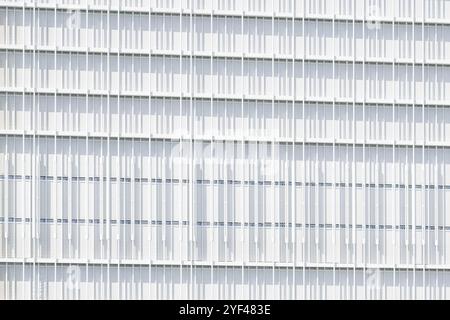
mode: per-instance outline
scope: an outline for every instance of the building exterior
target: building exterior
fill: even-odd
[[[13,0],[0,2],[0,299],[415,299],[449,299],[450,295],[450,0],[114,0]]]

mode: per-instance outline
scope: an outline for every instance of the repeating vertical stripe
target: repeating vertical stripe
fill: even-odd
[[[447,299],[450,289],[450,225],[447,218],[450,183],[450,0],[112,0],[13,0],[0,3],[0,299]]]

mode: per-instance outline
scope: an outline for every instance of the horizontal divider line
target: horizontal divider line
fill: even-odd
[[[290,223],[274,222],[276,223],[267,222],[261,223],[243,222],[222,222],[196,221],[193,225],[200,226],[227,227],[237,227],[286,228],[290,228],[294,227],[299,228],[311,228],[330,229],[334,228],[341,229],[353,229],[353,224],[305,224],[297,223],[294,225]],[[186,220],[181,221],[177,220],[169,220],[165,221],[157,220],[136,220],[124,219],[120,220],[110,219],[109,222],[106,218],[101,221],[101,219],[62,219],[40,218],[37,223],[82,224],[107,224],[108,222],[113,225],[117,224],[124,225],[129,225],[133,224],[140,225],[153,225],[176,226],[188,226],[193,224]],[[366,224],[368,225],[357,224],[355,229],[386,230],[414,230],[431,230],[450,231],[450,226],[419,225],[400,225]],[[34,223],[33,218],[19,218],[9,217],[7,222],[4,217],[0,217],[0,223]]]
[[[450,100],[444,101],[413,102],[405,100],[389,100],[391,101],[373,99],[364,101],[354,100],[351,98],[336,98],[322,99],[300,98],[281,96],[272,96],[272,97],[257,95],[210,94],[197,94],[183,93],[177,94],[173,93],[153,92],[146,94],[142,92],[131,92],[129,91],[121,92],[102,90],[57,89],[48,89],[9,87],[0,87],[0,94],[25,95],[39,95],[77,97],[106,97],[153,99],[169,99],[179,101],[181,100],[186,101],[194,100],[203,101],[219,101],[242,102],[249,102],[288,103],[290,104],[295,103],[300,105],[304,104],[327,104],[344,105],[367,106],[395,106],[428,107],[432,108],[443,107],[450,108]]]
[[[66,4],[59,4],[57,8],[52,5],[39,4],[29,5],[24,5],[8,3],[0,5],[0,8],[32,10],[34,8],[42,10],[65,12],[69,11],[106,13],[104,12],[127,14],[135,14],[148,15],[149,13],[156,16],[167,15],[177,16],[212,17],[258,18],[265,19],[269,19],[294,21],[316,21],[356,23],[361,23],[368,22],[372,24],[375,22],[379,23],[392,25],[393,21],[396,24],[408,24],[420,26],[424,25],[429,26],[441,25],[446,26],[450,25],[449,19],[429,18],[419,22],[416,17],[407,18],[393,17],[393,19],[382,17],[378,18],[370,17],[365,19],[360,17],[344,17],[325,15],[317,15],[306,13],[302,16],[290,14],[276,13],[263,13],[246,10],[239,11],[231,10],[203,9],[178,9],[152,8],[146,10],[138,8],[126,7],[94,6],[85,6]]]
[[[271,144],[273,143],[281,145],[292,145],[331,146],[335,145],[339,146],[370,147],[408,148],[443,149],[450,149],[450,142],[438,142],[422,141],[414,143],[412,142],[398,141],[368,140],[364,141],[349,139],[332,139],[310,138],[301,139],[277,138],[257,138],[249,139],[248,136],[239,137],[221,136],[214,136],[210,137],[190,135],[178,136],[167,134],[153,134],[149,135],[141,134],[110,134],[106,133],[102,134],[96,133],[80,133],[57,131],[58,132],[46,131],[30,131],[8,130],[0,130],[0,137],[38,138],[65,139],[94,140],[96,139],[101,140],[144,141],[154,141],[177,142],[183,141],[209,143],[232,143],[236,144],[245,143]]]
[[[450,266],[443,264],[417,264],[413,265],[407,264],[357,264],[333,262],[323,263],[299,262],[244,262],[198,261],[187,260],[181,261],[142,260],[106,259],[64,259],[52,258],[48,259],[44,258],[0,258],[0,265],[14,265],[18,266],[25,265],[39,265],[51,267],[56,265],[65,266],[77,265],[80,266],[123,266],[138,267],[142,266],[161,267],[176,267],[185,268],[194,267],[210,268],[259,269],[295,269],[346,270],[362,270],[393,271],[391,270],[402,271],[416,271],[418,272],[431,270],[440,271],[450,271]]]
[[[211,59],[244,60],[277,61],[305,63],[334,63],[347,64],[386,65],[390,66],[401,65],[412,65],[420,67],[427,66],[434,66],[439,67],[450,66],[450,60],[446,61],[438,61],[434,62],[426,61],[408,61],[409,59],[396,59],[392,60],[372,58],[358,59],[339,57],[334,59],[325,57],[315,57],[311,56],[305,57],[274,56],[262,55],[248,53],[242,54],[207,52],[190,52],[182,51],[184,52],[169,51],[154,49],[152,54],[146,50],[133,50],[133,49],[118,51],[119,50],[97,49],[89,49],[85,48],[73,49],[50,48],[38,47],[34,49],[30,48],[19,48],[11,46],[0,46],[0,52],[12,52],[21,53],[26,52],[30,53],[34,52],[41,53],[64,54],[101,55],[124,56],[157,57],[183,58],[187,60],[192,58]]]
[[[278,180],[274,181],[270,180],[225,180],[221,179],[209,180],[204,180],[198,179],[194,181],[195,184],[212,185],[273,185],[283,186],[287,185],[292,186],[293,182],[289,178],[285,180]],[[381,183],[379,184],[369,183],[363,184],[359,182],[354,185],[358,188],[385,188],[389,189],[393,188],[400,189],[413,189],[414,187],[417,189],[441,189],[450,189],[450,185],[437,184],[413,185]],[[86,182],[87,179],[91,182],[100,182],[101,180],[105,182],[116,182],[120,179],[120,182],[132,182],[132,178],[126,178],[122,177],[119,179],[115,177],[108,178],[104,176],[102,180],[99,176],[92,177],[76,176],[72,176],[71,179],[74,182]],[[179,184],[181,183],[186,184],[191,183],[190,179],[168,179],[154,178],[150,179],[146,178],[135,178],[133,182],[142,183]],[[313,182],[295,182],[295,186],[305,186],[314,187],[318,186],[323,187],[353,188],[353,183],[339,183],[321,182],[317,183]],[[36,179],[36,176],[26,175],[8,175],[8,178],[4,175],[0,175],[0,180],[31,180]],[[69,181],[69,176],[40,176],[38,179],[42,181]]]

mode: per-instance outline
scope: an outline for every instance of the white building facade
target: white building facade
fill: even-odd
[[[450,0],[155,0],[16,0],[0,2],[0,299],[450,299]]]

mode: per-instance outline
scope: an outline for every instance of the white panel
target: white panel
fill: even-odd
[[[3,1],[0,12],[0,299],[390,299],[399,298],[442,299],[449,286],[448,260],[450,247],[447,204],[450,200],[450,109],[448,105],[450,86],[450,2],[446,0],[382,1],[327,0],[283,1],[118,0],[50,1],[38,0],[32,8],[21,1]],[[74,4],[82,10],[70,10]]]

